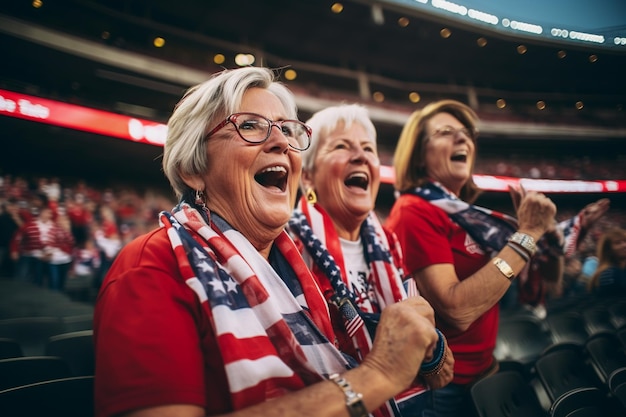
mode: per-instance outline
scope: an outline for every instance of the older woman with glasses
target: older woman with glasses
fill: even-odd
[[[537,242],[549,231],[554,230],[556,207],[550,199],[541,193],[512,190],[517,219],[472,205],[480,192],[472,178],[476,156],[477,116],[467,105],[451,100],[445,100],[430,104],[410,116],[403,129],[394,156],[396,187],[400,194],[393,206],[385,225],[397,234],[405,255],[406,271],[413,276],[420,292],[431,304],[435,310],[437,326],[446,336],[455,358],[453,383],[432,392],[435,416],[465,416],[472,407],[467,395],[467,388],[479,379],[496,371],[497,363],[493,356],[498,326],[498,302],[518,275],[522,272],[537,250]],[[548,262],[556,277],[559,273],[559,259]]]
[[[189,90],[175,109],[169,121],[163,160],[164,171],[181,202],[172,211],[160,213],[161,227],[129,243],[118,256],[103,282],[95,308],[94,333],[96,360],[95,397],[96,416],[167,416],[185,417],[213,415],[262,416],[355,416],[380,415],[385,402],[411,385],[425,356],[430,358],[438,340],[432,308],[419,296],[392,305],[383,312],[370,355],[356,368],[356,361],[340,351],[324,297],[285,228],[295,204],[302,163],[302,152],[309,148],[311,129],[299,120],[293,96],[268,69],[249,67],[224,72]]]
[[[374,211],[375,204],[380,184],[380,163],[377,150],[376,131],[366,108],[353,103],[326,108],[314,114],[306,123],[313,129],[311,149],[303,156],[302,196],[289,226],[302,250],[306,261],[323,291],[335,320],[335,331],[343,349],[362,361],[370,351],[377,317],[387,306],[416,293],[415,282],[409,278],[405,289],[401,254],[395,236],[383,229]],[[442,334],[434,359],[422,365],[419,381],[395,399],[399,409],[396,415],[409,416],[422,416],[422,411],[431,405],[429,388],[439,388],[451,381],[454,360]]]

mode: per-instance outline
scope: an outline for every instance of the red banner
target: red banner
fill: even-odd
[[[164,145],[168,127],[164,124],[85,107],[22,94],[0,89],[0,115],[25,119],[41,123],[49,124],[158,146]],[[508,186],[521,184],[528,190],[558,193],[603,193],[626,192],[626,180],[612,180],[594,181],[531,179],[481,175],[475,175],[474,179],[480,188],[490,191],[508,191]],[[392,166],[381,166],[381,182],[393,185],[395,176]]]
[[[0,115],[25,119],[37,122],[59,126],[148,144],[162,146],[165,141],[167,126],[164,124],[80,106],[17,93],[0,89]]]

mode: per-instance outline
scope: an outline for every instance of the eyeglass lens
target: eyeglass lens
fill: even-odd
[[[299,121],[291,120],[273,122],[261,116],[253,114],[240,113],[233,116],[233,123],[242,137],[246,140],[252,142],[263,142],[270,136],[271,132],[272,126],[276,125],[280,128],[282,133],[287,137],[293,147],[300,149],[306,149],[309,144],[309,136],[305,125]]]
[[[444,127],[444,128],[436,130],[433,136],[438,136],[448,138],[455,138],[459,132],[468,138],[473,139],[475,138],[475,132],[473,129],[463,128],[456,129],[451,127]]]

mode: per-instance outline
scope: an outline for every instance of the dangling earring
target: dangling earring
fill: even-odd
[[[194,201],[197,206],[199,206],[205,211],[207,210],[205,202],[205,198],[204,193],[202,190],[196,190],[195,195],[195,201]]]
[[[314,188],[308,188],[306,191],[306,198],[307,202],[311,204],[315,204],[317,201],[317,197],[315,191],[312,189]]]

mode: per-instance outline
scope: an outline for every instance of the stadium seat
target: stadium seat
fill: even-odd
[[[471,397],[476,413],[480,417],[499,417],[503,416],[514,417],[543,417],[546,415],[534,391],[526,381],[522,375],[514,371],[503,371],[481,380],[476,383],[471,387],[470,392]]]
[[[624,348],[615,332],[606,332],[596,333],[589,338],[585,345],[587,351],[593,365],[601,378],[606,384],[611,373],[618,369],[626,366],[626,355]]]
[[[494,355],[498,360],[513,360],[518,361],[527,366],[536,360],[546,348],[552,344],[553,340],[551,334],[539,320],[535,318],[521,316],[502,321],[499,326]]]
[[[571,390],[578,388],[590,387],[599,388],[602,384],[595,374],[593,367],[587,363],[582,347],[572,344],[568,345],[561,345],[560,349],[551,350],[540,357],[534,364],[534,368],[552,403],[562,395]]]
[[[65,332],[63,323],[58,317],[25,317],[4,319],[0,320],[0,337],[13,339],[19,343],[25,356],[37,356],[43,354],[45,345],[51,336]]]
[[[5,359],[18,357],[22,357],[23,353],[20,344],[16,341],[12,339],[6,338],[0,338],[0,360]]]
[[[569,391],[560,396],[552,405],[549,412],[551,417],[615,417],[619,416],[617,408],[613,404],[599,388],[593,387],[581,387]]]
[[[58,357],[38,356],[13,358],[0,360],[0,390],[8,389],[18,386],[59,378],[64,378],[72,376],[69,365],[62,359]]]
[[[609,306],[609,311],[611,320],[614,327],[618,329],[626,325],[626,301],[621,301]]]
[[[93,330],[82,330],[84,331],[69,332],[51,337],[46,346],[45,351],[45,355],[59,357],[65,360],[69,366],[73,376],[83,376],[94,375],[95,361],[94,355],[93,334]]]
[[[596,305],[594,306],[583,310],[582,315],[587,331],[591,335],[601,332],[608,331],[615,331],[616,329],[612,321],[611,314],[605,305]]]
[[[75,315],[62,317],[62,321],[64,325],[65,332],[73,332],[78,331],[89,330],[93,329],[93,314],[82,314],[80,315]]]
[[[569,311],[553,314],[548,314],[546,319],[555,343],[569,342],[583,345],[589,336],[581,314],[577,312]]]
[[[94,415],[93,388],[94,376],[83,376],[81,377],[73,377],[51,380],[17,387],[0,392],[0,415],[7,417],[39,417],[43,416],[84,417],[90,417]]]

